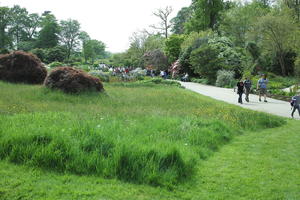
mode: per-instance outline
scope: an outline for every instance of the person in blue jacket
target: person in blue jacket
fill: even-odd
[[[259,101],[261,101],[261,96],[264,96],[264,102],[267,102],[267,86],[269,81],[267,80],[269,79],[267,79],[265,74],[262,74],[262,78],[259,79],[257,83],[257,90],[259,90]]]

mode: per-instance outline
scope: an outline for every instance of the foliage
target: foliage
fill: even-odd
[[[83,55],[85,59],[85,63],[86,62],[90,59],[91,59],[93,65],[94,63],[96,58],[103,58],[105,53],[105,44],[103,42],[96,40],[86,40],[88,41],[84,41],[83,46]]]
[[[194,38],[196,39],[192,41],[194,42],[187,48],[182,51],[180,57],[179,56],[179,60],[181,67],[181,69],[180,74],[187,73],[192,76],[195,74],[194,70],[190,61],[191,53],[196,49],[207,44],[208,40],[208,38],[206,37],[203,37],[199,38]]]
[[[166,40],[165,45],[165,51],[166,55],[168,58],[169,62],[173,63],[174,62],[177,60],[180,54],[181,48],[181,44],[182,44],[184,40],[184,36],[180,35],[173,34]]]
[[[166,70],[168,66],[168,63],[167,58],[161,50],[157,49],[155,50],[146,52],[143,57],[145,65],[146,66],[150,66],[154,68],[155,69],[162,70]]]
[[[184,7],[177,13],[176,17],[172,18],[170,22],[172,23],[172,27],[171,31],[175,34],[184,34],[185,32],[185,23],[190,19],[192,11],[191,7]]]
[[[58,67],[51,71],[51,72],[47,77],[44,84],[47,88],[54,89],[58,89],[66,93],[78,93],[88,91],[95,91],[100,92],[104,90],[102,84],[99,79],[87,74],[86,72],[70,67]]]
[[[186,28],[188,32],[196,31],[197,32],[202,30],[213,29],[213,30],[217,29],[217,25],[220,17],[220,12],[223,10],[224,4],[222,0],[212,0],[208,1],[204,0],[193,0],[192,7],[194,12],[193,13],[192,17],[186,24]]]
[[[214,33],[210,30],[205,30],[207,31],[193,32],[192,32],[185,36],[184,39],[183,43],[181,45],[181,52],[185,51],[188,48],[195,44],[196,41],[202,38],[210,38],[213,34]]]
[[[109,74],[105,73],[101,71],[99,71],[93,70],[95,71],[90,71],[89,74],[100,79],[102,82],[108,82],[110,81],[110,77]]]
[[[46,49],[45,54],[46,52],[45,58],[47,63],[56,62],[54,61],[63,62],[67,57],[67,49],[61,46],[57,46],[52,48]]]
[[[46,49],[38,48],[34,48],[36,49],[33,49],[29,52],[35,55],[43,62],[47,62],[46,53]]]
[[[244,47],[249,37],[248,35],[251,30],[253,30],[259,18],[266,15],[269,11],[269,9],[265,7],[260,3],[258,1],[254,1],[251,3],[246,3],[245,5],[239,4],[230,9],[222,14],[222,21],[220,24],[220,30],[228,37],[234,42],[234,44],[240,47]]]
[[[59,42],[59,36],[58,38],[59,30],[59,25],[54,15],[48,12],[47,12],[43,14],[41,25],[41,30],[39,31],[36,43],[36,47],[39,48],[51,48],[57,46]]]
[[[223,59],[218,56],[219,55],[218,51],[214,48],[207,44],[200,47],[196,49],[191,52],[190,60],[191,66],[195,73],[199,74],[201,76],[207,78],[210,84],[211,84],[215,83],[216,79],[216,75],[217,71],[224,68],[223,62],[224,63]]]
[[[236,82],[234,78],[234,74],[236,74],[232,71],[220,70],[217,73],[217,78],[216,83],[215,85],[219,87],[231,87],[235,86],[235,82]]]
[[[223,61],[223,65],[228,67],[229,69],[234,71],[237,78],[241,77],[243,71],[241,63],[242,63],[244,55],[243,54],[242,49],[236,48],[228,37],[221,37],[213,36],[215,37],[211,37],[208,41],[209,46],[218,51],[218,57],[222,59]]]
[[[203,84],[207,84],[210,82],[206,79],[192,78],[191,77],[191,82],[193,82]]]
[[[0,47],[3,48],[9,48],[10,44],[10,39],[9,35],[6,30],[7,30],[8,26],[11,19],[12,18],[10,9],[7,7],[0,7]]]
[[[293,35],[296,27],[288,14],[284,13],[271,13],[261,18],[258,22],[256,27],[256,31],[261,34],[262,38],[262,44],[261,42],[262,47],[271,52],[276,53],[276,58],[280,64],[281,72],[282,76],[288,75],[286,64],[284,61],[285,57],[285,53],[291,48],[291,43],[293,40]]]
[[[65,66],[65,64],[61,62],[56,61],[54,62],[53,62],[49,64],[48,63],[48,67],[52,68]]]
[[[72,52],[76,48],[79,43],[79,39],[81,31],[80,30],[80,23],[76,20],[68,19],[70,20],[61,20],[60,23],[60,29],[59,38],[62,44],[66,47],[67,53],[67,59],[69,59]]]
[[[39,84],[43,83],[44,80],[47,75],[47,71],[45,67],[43,66],[41,62],[35,55],[28,53],[27,53],[20,51],[16,51],[9,54],[4,54],[0,56],[0,80],[17,83]]]

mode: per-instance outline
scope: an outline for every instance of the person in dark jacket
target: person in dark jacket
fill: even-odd
[[[244,80],[245,95],[246,96],[245,99],[248,103],[249,101],[249,95],[251,90],[252,84],[251,80],[247,77],[245,81]]]
[[[237,94],[239,95],[238,102],[238,103],[242,103],[240,104],[244,103],[242,101],[242,95],[244,92],[244,83],[241,79],[237,84]]]
[[[297,109],[300,117],[300,94],[299,94],[296,96],[292,97],[291,106],[292,104],[293,110],[291,114],[292,118],[294,117],[294,113]]]

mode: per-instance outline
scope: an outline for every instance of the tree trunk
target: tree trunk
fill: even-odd
[[[279,62],[281,67],[282,75],[284,76],[288,75],[287,74],[284,61],[284,53],[280,52],[279,55]]]

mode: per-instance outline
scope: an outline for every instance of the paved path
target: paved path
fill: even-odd
[[[182,86],[186,87],[185,88],[201,94],[207,96],[211,97],[215,99],[219,100],[232,104],[236,105],[249,109],[265,112],[276,115],[291,118],[291,107],[289,103],[289,102],[282,101],[274,99],[268,98],[268,102],[267,103],[263,102],[259,102],[259,99],[258,95],[249,94],[251,95],[249,97],[250,101],[249,103],[245,101],[244,100],[244,94],[243,97],[243,104],[240,104],[236,101],[238,101],[238,96],[234,90],[232,89],[222,88],[195,83],[189,82],[180,82]],[[298,115],[297,110],[294,115],[296,119],[300,119]]]

